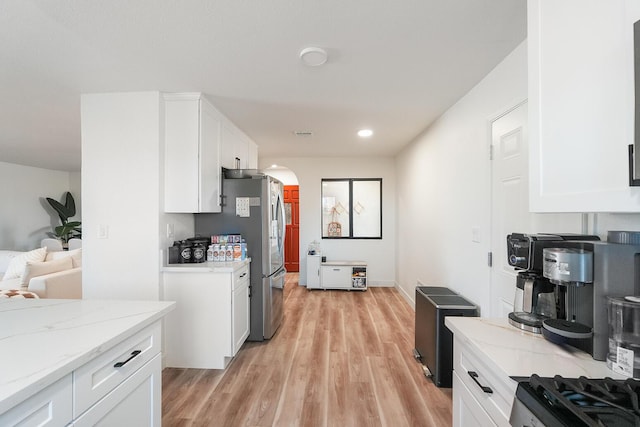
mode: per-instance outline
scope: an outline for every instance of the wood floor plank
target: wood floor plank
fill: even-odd
[[[298,273],[289,273],[286,280],[284,300],[285,316],[282,324],[273,339],[263,342],[247,342],[225,371],[168,368],[163,371],[163,426],[265,426],[451,426],[451,390],[438,388],[423,375],[421,365],[413,359],[414,333],[414,312],[395,288],[370,288],[364,292],[307,290],[297,284]]]

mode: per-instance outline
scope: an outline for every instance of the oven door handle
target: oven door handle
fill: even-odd
[[[467,371],[468,374],[473,380],[481,389],[484,393],[490,394],[494,393],[493,392],[491,388],[487,386],[483,386],[478,380],[478,374],[474,371]]]

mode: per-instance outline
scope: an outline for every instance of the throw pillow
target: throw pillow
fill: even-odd
[[[69,257],[73,260],[73,268],[77,268],[82,266],[82,248],[77,249],[68,251],[59,251],[51,252],[47,253],[45,260],[46,262],[53,260]]]
[[[22,279],[22,286],[27,288],[31,278],[45,275],[61,271],[68,270],[73,268],[71,257],[66,257],[55,260],[41,262],[27,261],[25,269],[25,273]]]
[[[20,278],[24,277],[24,272],[27,261],[33,261],[40,262],[44,261],[46,254],[46,248],[39,248],[15,257],[11,260],[3,277],[3,281],[11,279]]]

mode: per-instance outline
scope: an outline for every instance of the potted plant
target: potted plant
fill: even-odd
[[[58,215],[61,221],[61,225],[54,227],[54,231],[47,234],[60,240],[64,243],[68,243],[69,239],[74,238],[81,238],[81,221],[69,221],[69,218],[75,216],[76,210],[74,198],[70,192],[66,192],[64,197],[65,203],[63,204],[51,198],[47,197],[46,199],[49,204],[55,211]]]

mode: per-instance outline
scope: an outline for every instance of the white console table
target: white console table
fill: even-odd
[[[352,290],[367,290],[367,263],[363,261],[333,261],[321,262],[321,255],[307,255],[307,289],[329,289]]]

